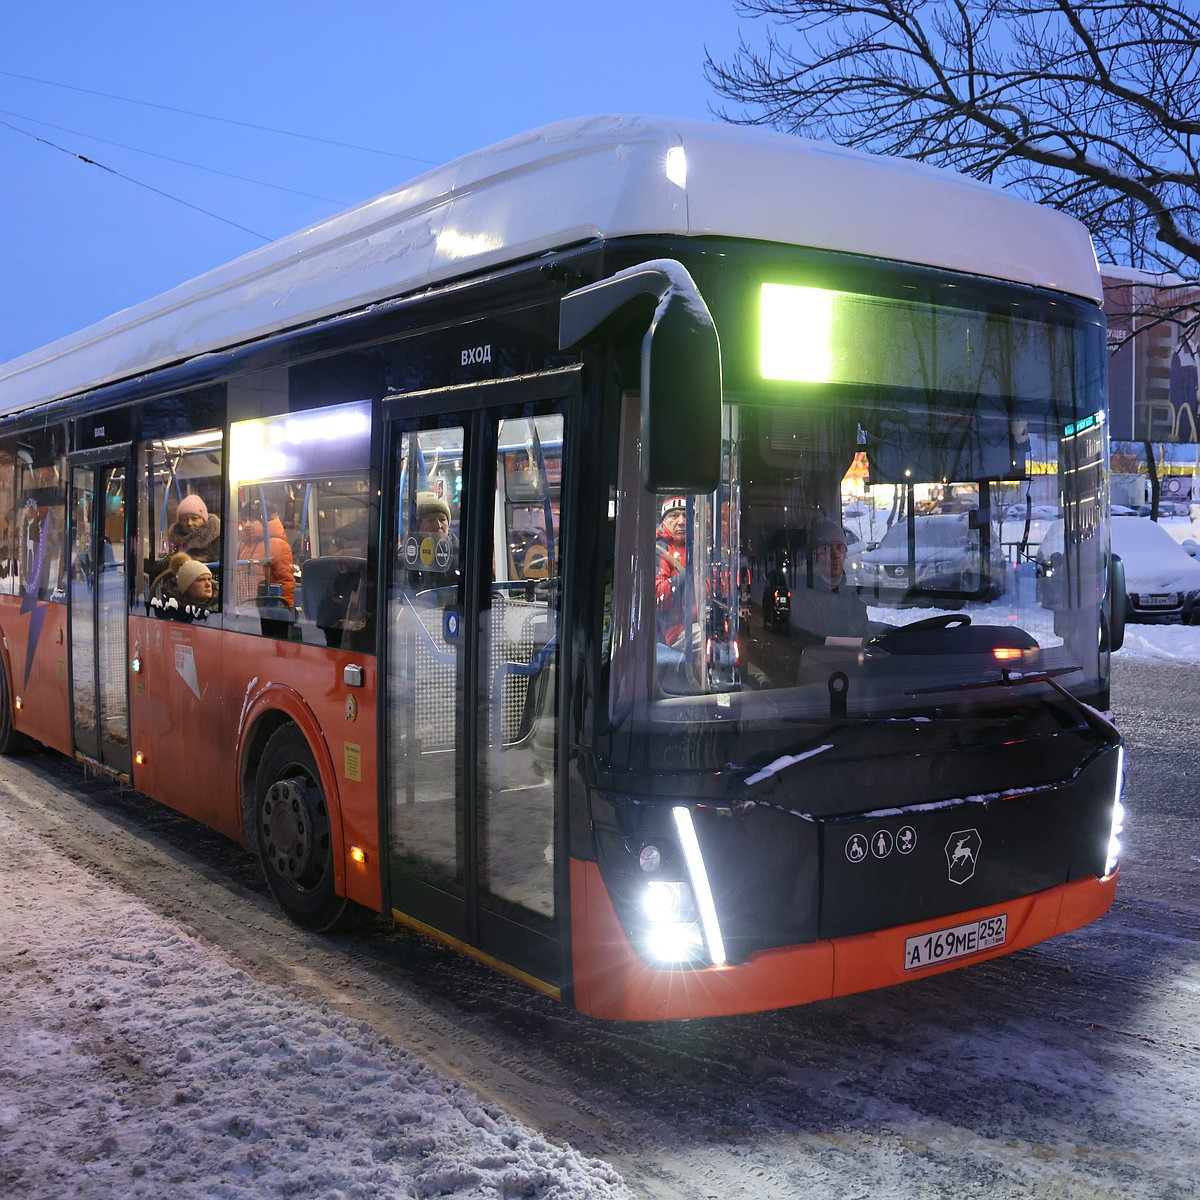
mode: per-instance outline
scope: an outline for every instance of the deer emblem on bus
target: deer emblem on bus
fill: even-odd
[[[945,850],[950,882],[959,885],[964,884],[974,876],[982,843],[980,836],[976,828],[953,832],[946,843]]]

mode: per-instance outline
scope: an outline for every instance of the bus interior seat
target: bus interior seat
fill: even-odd
[[[351,615],[357,593],[360,589],[366,562],[365,558],[346,556],[318,556],[304,561],[301,571],[301,591],[302,611],[322,629],[338,630],[361,625],[361,615],[356,618]]]

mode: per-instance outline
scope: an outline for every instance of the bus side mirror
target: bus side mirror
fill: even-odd
[[[1125,572],[1123,562],[1117,554],[1110,554],[1109,601],[1109,652],[1120,650],[1124,642],[1127,608],[1127,596]]]
[[[565,295],[560,304],[560,350],[646,328],[641,347],[641,420],[643,481],[648,491],[702,494],[714,491],[720,482],[722,382],[719,340],[710,313],[684,266],[672,260],[654,260]]]
[[[715,491],[720,481],[722,384],[720,350],[716,330],[705,308],[705,320],[696,319],[690,299],[671,291],[659,305],[642,343],[641,374],[642,479],[648,491],[703,494]]]

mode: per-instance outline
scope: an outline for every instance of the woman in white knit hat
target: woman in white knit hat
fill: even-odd
[[[215,583],[211,570],[206,564],[181,551],[172,556],[167,567],[152,584],[149,606],[155,614],[181,620],[202,619],[217,607]]]

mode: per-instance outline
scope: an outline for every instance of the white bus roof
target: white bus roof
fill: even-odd
[[[598,116],[547,125],[451,162],[380,196],[259,249],[0,367],[0,416],[406,294],[461,276],[588,240],[643,234],[734,237],[853,253],[1026,283],[1100,301],[1099,274],[1088,233],[1071,218],[956,174],[904,160],[882,158],[756,128],[634,116]]]

